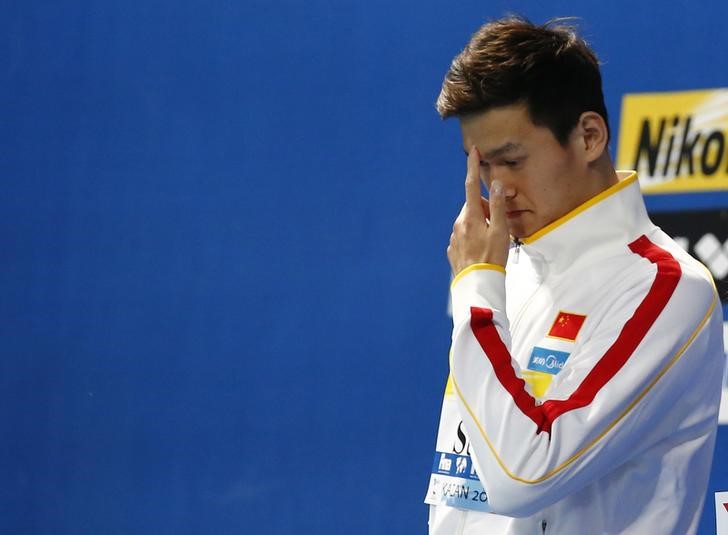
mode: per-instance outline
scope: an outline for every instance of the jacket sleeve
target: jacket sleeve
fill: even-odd
[[[541,404],[531,396],[520,376],[520,368],[510,354],[511,341],[505,310],[505,273],[488,265],[475,266],[454,280],[452,291],[454,325],[451,358],[451,373],[461,416],[471,441],[471,454],[487,492],[494,512],[511,516],[527,516],[551,505],[611,471],[685,425],[715,425],[716,404],[714,382],[697,404],[678,403],[683,395],[708,374],[720,374],[723,353],[720,313],[714,286],[702,273],[684,273],[675,258],[660,249],[658,257],[640,259],[643,276],[619,295],[611,306],[615,308],[590,336],[569,359]]]

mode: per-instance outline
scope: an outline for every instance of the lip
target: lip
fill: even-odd
[[[511,210],[506,212],[506,215],[508,219],[512,219],[518,217],[522,214],[526,212],[526,210]]]

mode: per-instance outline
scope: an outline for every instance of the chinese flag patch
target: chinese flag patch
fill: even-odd
[[[550,337],[562,339],[574,342],[583,324],[586,319],[585,315],[563,312],[559,312],[548,333],[549,338]]]

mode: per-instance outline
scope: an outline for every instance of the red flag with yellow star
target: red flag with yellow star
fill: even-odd
[[[549,337],[557,338],[569,341],[575,341],[578,334],[586,319],[585,315],[563,312],[559,312],[548,333]]]

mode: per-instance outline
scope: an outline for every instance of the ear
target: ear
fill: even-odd
[[[579,138],[580,149],[586,161],[590,163],[598,159],[605,152],[608,142],[608,131],[606,123],[603,117],[595,112],[589,111],[581,114],[577,123],[577,130]]]

